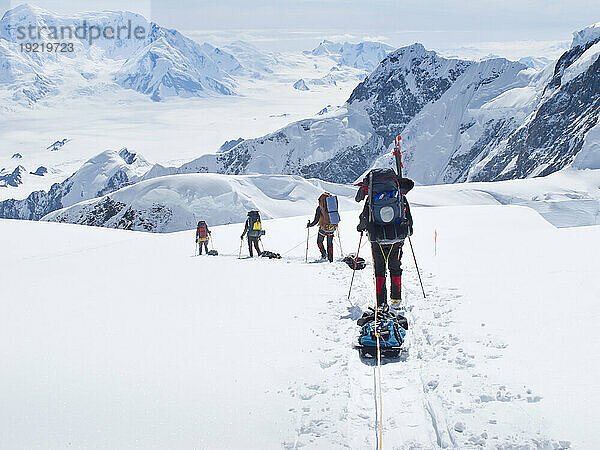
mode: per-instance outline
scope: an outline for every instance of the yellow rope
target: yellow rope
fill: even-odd
[[[378,368],[379,414],[379,450],[383,450],[383,419],[382,392],[381,369],[381,359],[380,338],[380,334],[378,329],[377,312],[377,297],[376,295],[375,310],[375,333],[377,340],[377,350]],[[378,243],[381,252],[384,259],[384,270],[387,272],[388,261],[394,246],[395,242],[390,248],[386,256],[380,243]],[[377,285],[377,282],[374,283]]]
[[[393,243],[387,255],[387,257],[385,254],[382,248],[380,243],[378,243],[381,252],[385,262],[385,270],[387,273],[387,267],[390,254],[391,256],[391,252],[393,249],[394,245],[396,245],[396,243]]]
[[[383,411],[382,392],[381,369],[381,359],[380,338],[380,334],[378,328],[378,319],[377,315],[378,311],[377,298],[377,294],[376,292],[375,311],[375,333],[377,341],[378,378],[379,408],[379,442],[378,449],[383,450]],[[380,243],[378,243],[381,252],[384,259],[384,269],[387,273],[388,260],[394,244],[390,247],[389,253],[386,256]],[[377,282],[375,279],[375,284],[377,287]]]

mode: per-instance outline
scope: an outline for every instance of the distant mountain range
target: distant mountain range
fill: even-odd
[[[296,122],[261,138],[228,140],[215,154],[204,155],[179,167],[152,165],[139,156],[124,149],[120,152],[106,152],[91,160],[63,183],[56,184],[47,192],[34,192],[27,199],[0,201],[0,217],[36,220],[56,210],[113,192],[124,186],[167,176],[210,172],[230,175],[253,174],[288,174],[342,183],[350,183],[361,177],[371,167],[388,167],[394,164],[390,151],[395,135],[402,134],[404,173],[421,184],[452,183],[466,181],[490,181],[546,175],[571,165],[580,168],[600,168],[600,131],[597,124],[600,111],[600,26],[578,32],[590,40],[574,40],[573,46],[556,63],[539,71],[499,57],[478,62],[444,58],[418,44],[399,49],[388,55],[371,75],[358,85],[343,107],[325,111],[317,117]],[[5,183],[19,182],[23,169],[5,175]]]
[[[228,174],[273,173],[297,174],[346,184],[355,180],[371,167],[393,165],[390,150],[395,136],[403,135],[405,173],[421,184],[450,183],[464,181],[489,181],[545,175],[572,164],[582,167],[599,167],[596,127],[600,110],[600,25],[594,25],[576,33],[572,46],[557,62],[539,70],[502,58],[489,59],[478,62],[444,58],[418,44],[402,48],[390,53],[366,79],[356,87],[343,107],[320,116],[296,122],[263,137],[245,140],[228,151],[200,157],[178,169],[193,172],[204,171]]]
[[[87,13],[70,17],[60,16],[30,5],[22,5],[6,12],[0,21],[0,84],[13,90],[13,99],[35,102],[66,82],[74,80],[90,84],[97,76],[96,72],[85,72],[86,62],[91,61],[111,73],[112,81],[120,86],[146,94],[156,101],[173,96],[232,95],[235,91],[234,76],[245,70],[231,54],[207,44],[198,44],[175,30],[162,27],[135,13],[106,11]],[[89,29],[108,30],[127,30],[139,28],[140,39],[124,34],[119,38],[79,39],[75,37],[55,39],[42,33],[42,39],[31,39],[25,31],[31,26],[48,30],[66,28],[74,31],[85,25]],[[56,41],[73,42],[74,52],[22,52],[19,46],[23,43],[50,43]],[[115,72],[115,64],[110,62],[122,61]],[[57,65],[61,66],[61,76],[57,75]]]
[[[307,54],[331,58],[334,72],[342,65],[362,70],[381,56],[374,70],[354,89],[344,106],[323,108],[317,116],[298,121],[259,138],[230,140],[213,154],[207,154],[176,168],[153,164],[126,149],[105,152],[92,159],[70,177],[46,191],[36,191],[25,199],[0,201],[0,217],[36,220],[69,206],[69,215],[53,214],[55,220],[87,221],[95,198],[108,202],[105,196],[128,186],[130,194],[143,192],[130,185],[150,186],[159,190],[166,186],[159,177],[175,182],[180,174],[211,173],[227,175],[278,174],[293,175],[339,183],[352,183],[373,167],[389,167],[395,165],[390,152],[396,135],[402,135],[404,173],[420,184],[456,183],[466,181],[491,181],[543,176],[569,166],[600,169],[600,23],[576,32],[571,47],[556,61],[545,66],[541,60],[510,61],[501,57],[472,61],[443,57],[417,43],[391,52],[383,43],[341,44],[325,41]],[[21,54],[14,51],[16,26],[32,20],[42,25],[68,23],[81,19],[65,19],[26,5],[7,12],[0,22],[0,86],[14,90],[14,99],[26,98],[34,102],[60,87],[60,79],[49,77],[45,69],[63,65],[76,70],[85,58],[116,61],[115,83],[141,92],[158,101],[171,96],[228,95],[234,93],[236,76],[266,75],[276,61],[239,41],[230,47],[241,55],[242,63],[233,55],[208,44],[197,44],[176,31],[165,29],[131,13],[102,12],[85,15],[93,23],[115,26],[129,21],[149,28],[145,41],[121,46],[103,42],[97,46],[80,43],[76,56]],[[0,172],[0,183],[5,186],[18,186],[28,174],[23,166]],[[146,216],[152,213],[149,204],[134,208],[134,199],[114,194],[109,201],[118,201]],[[94,73],[82,71],[80,78],[94,81]],[[73,206],[87,200],[84,210]],[[133,229],[145,228],[141,221]],[[311,79],[302,86],[311,87]],[[155,224],[153,230],[163,229]]]

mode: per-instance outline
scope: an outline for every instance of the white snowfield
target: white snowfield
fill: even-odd
[[[357,273],[351,297],[347,302],[351,270],[342,262],[305,264],[306,222],[315,205],[303,216],[265,221],[264,248],[284,254],[283,260],[239,259],[241,224],[212,227],[213,243],[221,255],[194,257],[194,230],[162,235],[53,223],[0,220],[2,311],[0,318],[0,448],[23,448],[376,448],[373,365],[352,348],[359,330],[354,321],[373,301],[372,265]],[[597,448],[600,442],[595,430],[600,399],[597,377],[600,361],[599,315],[600,227],[556,229],[528,207],[490,205],[428,208],[414,207],[415,231],[413,242],[428,297],[423,300],[408,246],[403,257],[403,296],[410,327],[404,355],[382,366],[384,448]],[[345,253],[357,250],[356,211],[342,213],[341,240]],[[309,262],[317,258],[314,227],[310,234]],[[370,262],[368,245],[360,251]],[[437,234],[437,253],[434,257],[434,230]]]

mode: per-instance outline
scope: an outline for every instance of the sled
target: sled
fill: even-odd
[[[390,311],[378,313],[377,322],[377,328],[373,309],[369,312],[366,312],[357,322],[361,328],[360,334],[358,338],[358,342],[355,348],[358,349],[362,357],[377,357],[377,352],[378,340],[376,334],[376,329],[379,334],[379,348],[382,356],[387,357],[398,357],[402,349],[408,327],[408,322],[404,316],[396,314]]]
[[[358,350],[361,357],[366,358],[377,358],[377,347],[369,346],[355,345],[354,348]],[[398,358],[403,350],[403,347],[399,346],[393,347],[380,348],[382,358]]]

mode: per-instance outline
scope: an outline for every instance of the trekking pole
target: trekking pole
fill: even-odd
[[[413,246],[409,235],[408,238],[412,253],[416,269],[420,283],[422,290],[422,292],[425,299],[426,297],[426,296],[421,278],[419,269],[417,263]]]
[[[338,227],[336,231],[337,231],[338,240],[340,252],[340,255],[343,259],[344,255],[343,248],[342,249],[341,235]]]
[[[306,249],[305,258],[305,262],[307,262],[308,253],[309,243],[309,239],[310,229],[311,228],[307,227],[307,234]]]
[[[239,254],[238,259],[241,259],[241,255],[243,242],[243,238],[240,239],[240,243]]]
[[[355,258],[355,262],[352,275],[348,296],[348,300],[350,300],[351,291],[356,270],[358,258],[358,256],[361,246],[361,241],[363,236],[363,232],[361,232],[359,240],[357,254],[356,252]]]

